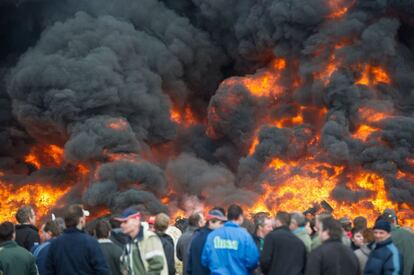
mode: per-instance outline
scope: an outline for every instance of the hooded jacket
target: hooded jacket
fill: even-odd
[[[210,269],[212,275],[242,275],[249,274],[249,272],[257,267],[259,255],[258,250],[250,234],[243,228],[232,221],[224,223],[224,226],[215,230],[208,235],[202,254],[202,264]]]
[[[382,242],[375,244],[374,248],[371,252],[368,259],[364,272],[365,275],[399,275],[403,274],[402,270],[403,264],[402,257],[395,245],[393,243],[391,237],[386,240]]]
[[[399,227],[398,225],[392,225],[391,233],[393,242],[396,247],[401,254],[403,258],[403,267],[404,265],[403,275],[409,275],[414,274],[414,236],[413,232],[409,231],[409,229]]]

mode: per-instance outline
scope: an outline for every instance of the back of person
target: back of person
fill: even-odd
[[[359,274],[359,264],[357,259],[352,250],[348,247],[342,244],[340,240],[330,240],[325,242],[320,246],[310,253],[308,260],[308,267],[313,265],[315,261],[321,263],[319,267],[313,268],[307,268],[306,275],[344,275]]]
[[[307,251],[305,245],[300,239],[290,232],[286,225],[276,229],[267,235],[265,239],[264,248],[261,255],[261,267],[264,274],[285,274],[294,275],[303,274],[305,268]]]
[[[392,239],[394,244],[402,255],[404,268],[403,273],[405,275],[411,275],[414,270],[414,234],[408,230],[397,226],[393,226],[391,233]]]
[[[17,245],[16,241],[8,241],[0,244],[0,274],[11,275],[21,275],[36,275],[37,271],[34,257],[25,249]]]
[[[50,241],[47,241],[38,246],[34,247],[33,254],[36,260],[36,264],[40,275],[46,274],[45,264],[50,246]]]
[[[116,275],[122,275],[121,271],[120,266],[121,268],[120,258],[122,254],[122,249],[117,245],[108,239],[104,240],[98,240],[101,249],[105,257],[109,270],[109,274]]]
[[[40,243],[40,238],[36,227],[30,224],[23,224],[21,225],[16,225],[16,242],[21,246],[30,251],[34,245],[36,245]]]
[[[167,262],[168,266],[168,273],[171,275],[175,275],[176,273],[175,267],[174,242],[172,238],[173,237],[171,237],[165,233],[157,232],[157,234],[161,241],[163,247]]]
[[[107,273],[107,267],[103,253],[99,246],[98,242],[87,234],[77,229],[66,229],[62,235],[52,241],[50,245],[48,256],[46,263],[47,274],[95,274],[95,271],[100,269],[101,267],[105,267]]]
[[[248,232],[232,222],[227,222],[224,226],[210,233],[207,238],[202,254],[202,261],[203,265],[208,266],[212,275],[226,275],[247,274],[257,266],[258,260],[258,250],[252,238]]]

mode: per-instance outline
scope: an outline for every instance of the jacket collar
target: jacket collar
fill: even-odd
[[[282,226],[275,228],[274,231],[286,231],[290,232],[289,228],[287,227],[289,226]]]
[[[64,233],[70,234],[79,233],[85,233],[84,231],[80,230],[77,228],[66,228],[65,230],[64,228]]]
[[[390,236],[389,238],[385,240],[382,242],[377,243],[376,242],[375,247],[374,249],[378,249],[382,247],[386,246],[392,243],[392,239]]]
[[[297,229],[293,230],[293,233],[296,234],[300,235],[306,233],[306,229],[303,225],[302,227],[298,227]]]
[[[19,229],[28,228],[32,229],[36,231],[38,231],[38,228],[31,224],[17,224],[16,226],[16,230]]]
[[[97,240],[99,244],[100,242],[101,244],[106,243],[111,243],[113,242],[109,239],[99,239]]]
[[[332,242],[333,243],[337,242],[342,243],[341,239],[333,238],[331,238],[321,243],[331,243]]]
[[[233,221],[227,221],[224,225],[224,227],[239,227],[241,226]]]
[[[16,242],[14,240],[10,240],[8,241],[7,241],[0,243],[0,247],[7,248],[14,247],[18,246]]]

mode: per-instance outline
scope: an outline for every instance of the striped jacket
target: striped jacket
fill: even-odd
[[[121,261],[122,269],[124,274],[133,275],[149,274],[158,275],[168,275],[168,267],[166,263],[166,259],[161,241],[157,235],[151,231],[145,230],[142,227],[137,237],[126,244],[124,251],[121,257]]]
[[[383,242],[375,244],[374,248],[370,254],[364,271],[364,275],[399,275],[403,274],[403,265],[402,256],[396,247],[393,243],[391,238],[389,238]]]

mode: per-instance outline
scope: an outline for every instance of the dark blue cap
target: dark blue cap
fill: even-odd
[[[133,208],[128,208],[124,210],[119,216],[114,219],[121,222],[123,222],[131,218],[140,218],[141,216],[139,211]]]
[[[372,229],[376,230],[375,229],[379,230],[383,230],[389,233],[391,232],[391,224],[389,222],[381,220],[380,220],[376,222],[374,228]]]

